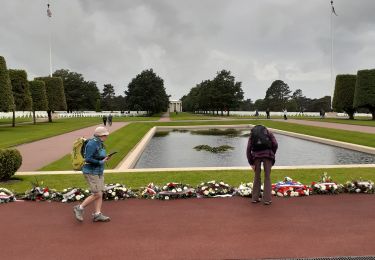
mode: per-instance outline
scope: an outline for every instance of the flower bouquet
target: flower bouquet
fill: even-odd
[[[118,183],[116,184],[109,184],[105,186],[105,190],[103,193],[103,199],[106,200],[122,200],[128,198],[132,198],[136,197],[136,194],[131,190],[125,187],[124,185]]]
[[[63,190],[62,198],[61,202],[72,202],[84,200],[86,198],[91,194],[89,190],[85,190],[80,188],[69,188]]]
[[[374,186],[374,182],[373,182],[369,180],[355,180],[351,182],[346,182],[346,184],[344,186],[344,191],[350,193],[364,193],[373,194],[375,191]]]
[[[22,197],[24,200],[39,201],[52,201],[52,200],[56,201],[60,201],[61,199],[61,194],[56,191],[55,189],[51,189],[47,187],[43,187],[35,186],[33,188],[25,192],[24,196]]]
[[[283,179],[285,180],[272,185],[272,194],[281,197],[290,197],[307,196],[311,194],[312,190],[311,188],[304,185],[299,182],[293,181],[290,177],[286,177]]]
[[[0,204],[2,203],[6,203],[16,201],[15,195],[9,190],[5,188],[0,188]]]
[[[314,194],[337,194],[341,192],[342,192],[343,187],[341,184],[337,184],[334,182],[333,182],[331,177],[326,174],[328,173],[324,172],[323,176],[321,177],[320,181],[316,182],[312,182],[311,187]]]
[[[191,185],[186,184],[170,182],[171,183],[167,183],[157,195],[158,200],[159,199],[166,200],[172,199],[185,198],[195,197],[196,195],[195,189],[190,186]]]
[[[217,182],[213,180],[205,183],[201,183],[196,189],[197,195],[198,198],[207,197],[230,197],[234,194],[234,189],[230,186],[229,185],[224,183],[225,182]]]
[[[161,191],[160,187],[157,186],[152,183],[149,183],[146,187],[142,187],[139,194],[141,198],[152,199],[153,199],[157,198],[157,194]]]
[[[249,182],[251,183],[241,183],[241,184],[236,190],[237,194],[243,197],[251,197],[253,188],[253,183]]]

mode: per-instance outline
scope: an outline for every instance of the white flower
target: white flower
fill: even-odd
[[[177,192],[181,192],[183,190],[181,188],[177,188]]]
[[[64,193],[67,192],[67,189],[64,189],[63,191]]]
[[[89,190],[85,190],[85,193],[89,193]]]
[[[220,185],[225,185],[225,183],[224,182],[220,182]]]
[[[121,185],[118,183],[116,183],[116,187],[120,187]]]
[[[185,191],[189,189],[185,186],[183,189],[184,189]]]
[[[112,190],[108,190],[108,193],[112,193]]]
[[[273,195],[275,195],[276,193],[273,189],[271,193]]]
[[[360,193],[361,189],[360,190],[359,188],[355,190],[357,193]]]
[[[326,190],[326,186],[324,185],[320,185],[320,187],[321,191],[322,191]]]
[[[219,184],[215,184],[215,187],[219,187],[220,185]]]
[[[248,186],[251,188],[253,188],[253,183],[248,183]]]
[[[335,190],[339,187],[335,184],[332,186],[334,190]]]
[[[62,201],[63,203],[67,202],[67,199],[63,199]]]
[[[125,188],[121,189],[125,192],[127,192],[127,188]]]
[[[209,193],[208,189],[207,191],[206,189],[203,193],[205,194],[203,195],[208,195]]]
[[[228,192],[227,189],[224,189],[223,192],[226,193]]]
[[[163,186],[163,190],[166,190],[167,188],[167,186]]]
[[[50,196],[49,192],[46,192],[42,195],[45,197],[49,197]]]
[[[283,193],[279,192],[277,192],[277,196],[282,197],[284,196]]]
[[[169,196],[165,196],[164,198],[165,200],[169,200]]]
[[[80,195],[76,195],[75,198],[78,202],[81,198],[81,196]]]
[[[213,194],[214,192],[215,191],[211,188],[210,187],[209,192]]]
[[[175,193],[176,193],[176,189],[172,189],[172,192]]]
[[[307,190],[303,192],[306,194],[304,195],[309,196],[310,194],[311,193]]]
[[[201,188],[202,191],[208,188],[207,186],[204,186],[202,187]]]
[[[283,192],[285,193],[282,195],[287,196],[288,196],[288,193],[287,192]]]
[[[111,195],[114,196],[117,194],[114,192],[112,192]]]
[[[314,186],[315,188],[319,188],[319,184],[314,184]]]
[[[114,196],[114,200],[118,201],[116,200],[120,199],[116,196],[115,198]]]

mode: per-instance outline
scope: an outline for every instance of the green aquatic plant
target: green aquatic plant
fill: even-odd
[[[155,137],[163,137],[169,135],[170,132],[168,131],[160,131],[159,133],[159,131],[155,133],[154,136]]]
[[[191,131],[191,134],[202,135],[215,135],[222,136],[220,135],[231,136],[238,136],[242,133],[240,132],[242,131],[231,128],[232,129],[222,129],[224,130],[218,129],[198,130]]]
[[[194,149],[198,151],[204,150],[207,151],[214,153],[220,153],[225,152],[229,150],[233,150],[235,148],[233,147],[228,145],[224,145],[216,147],[212,147],[208,145],[199,145],[194,147]]]

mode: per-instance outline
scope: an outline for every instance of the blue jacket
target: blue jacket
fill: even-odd
[[[104,162],[103,160],[106,156],[106,151],[104,147],[103,143],[99,138],[95,137],[91,139],[90,139],[86,145],[84,154],[85,156],[85,164],[82,169],[83,173],[85,174],[89,174],[102,175],[104,172]]]

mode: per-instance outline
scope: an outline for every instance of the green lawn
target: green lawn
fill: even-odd
[[[12,118],[6,118],[8,119],[0,118],[0,126],[3,125],[11,125],[12,123]],[[16,118],[16,124],[21,123],[29,122],[32,123],[33,121],[32,117],[30,118]]]
[[[211,115],[196,114],[185,112],[178,112],[177,114],[172,112],[170,114],[169,112],[170,118],[172,121],[189,120],[206,120],[213,119],[215,118]]]
[[[110,135],[105,143],[108,153],[115,151],[119,152],[113,156],[111,160],[107,162],[106,169],[114,169],[117,165],[142,138],[152,127],[152,124],[132,123],[110,134]],[[69,154],[39,170],[44,171],[67,170],[72,170],[70,155],[70,154]]]
[[[160,114],[157,114],[149,117],[144,116],[124,117],[113,117],[113,122],[124,122],[141,121],[158,121],[160,118]]]
[[[42,139],[49,137],[58,135],[69,132],[86,127],[101,123],[100,118],[72,118],[68,119],[61,119],[55,120],[51,123],[44,122],[42,123],[22,125],[18,125],[15,127],[8,126],[0,127],[0,148],[5,148]]]
[[[134,189],[144,186],[151,182],[160,185],[166,184],[168,182],[180,182],[195,186],[201,182],[213,180],[222,181],[234,186],[238,186],[242,182],[252,182],[253,175],[251,171],[239,170],[227,171],[221,171],[167,172],[148,172],[126,173],[107,173],[105,179],[105,183],[122,183]],[[307,185],[314,181],[318,181],[321,175],[326,172],[332,177],[335,182],[342,183],[356,179],[362,178],[365,180],[375,180],[375,168],[363,168],[361,169],[317,169],[275,170],[272,171],[272,182],[282,181],[285,176],[289,176],[295,180]],[[82,175],[47,175],[39,174],[32,176],[18,176],[13,178],[21,181],[0,182],[0,187],[4,187],[12,190],[15,192],[21,193],[31,188],[31,183],[37,180],[45,186],[59,190],[70,187],[87,187]]]
[[[365,126],[370,126],[375,127],[375,120],[359,118],[354,120],[346,119],[324,118],[326,119],[310,118],[301,118],[304,120],[316,121],[321,122],[337,123],[344,124],[356,125]],[[293,118],[296,119],[301,119],[299,118]],[[374,130],[375,132],[375,129]]]

